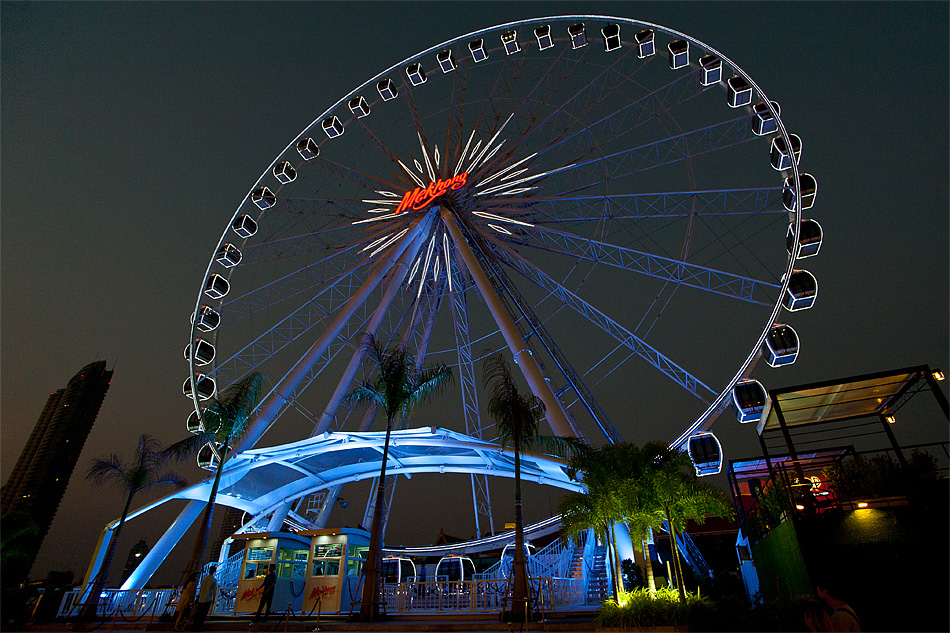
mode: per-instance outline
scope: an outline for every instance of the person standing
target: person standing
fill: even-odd
[[[261,599],[256,613],[254,619],[257,620],[261,619],[261,615],[262,609],[265,613],[264,617],[265,621],[269,617],[270,613],[276,585],[276,564],[270,564],[268,572],[259,588],[262,590]]]
[[[206,576],[202,580],[195,607],[191,628],[192,631],[201,631],[210,608],[214,600],[217,586],[215,577],[216,565],[211,565]]]
[[[177,603],[175,613],[175,623],[173,629],[176,631],[182,631],[187,623],[192,603],[196,593],[196,586],[198,578],[198,572],[193,572],[188,578]]]

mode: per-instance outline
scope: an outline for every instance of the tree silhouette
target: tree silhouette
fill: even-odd
[[[544,405],[536,396],[520,392],[504,356],[500,353],[486,359],[482,369],[484,382],[489,391],[488,412],[495,421],[501,447],[512,446],[514,453],[515,487],[515,546],[513,566],[513,602],[511,616],[515,618],[531,617],[528,601],[530,595],[524,547],[524,530],[522,508],[521,469],[521,456],[525,451],[537,448],[543,448],[564,455],[570,448],[581,446],[576,439],[539,435],[540,422],[544,416]]]
[[[139,493],[158,485],[172,485],[178,488],[184,488],[188,483],[176,473],[161,470],[170,456],[162,450],[160,441],[150,435],[144,434],[139,437],[132,462],[127,464],[116,454],[103,458],[94,458],[86,477],[94,484],[117,483],[126,492],[126,502],[122,514],[97,575],[92,583],[92,587],[81,612],[81,618],[88,619],[95,615],[98,603],[99,595],[108,582],[108,577],[118,540],[135,496]]]
[[[375,405],[386,414],[387,424],[368,552],[363,569],[363,590],[360,611],[360,618],[371,620],[378,616],[380,590],[382,533],[387,464],[391,432],[396,419],[408,417],[415,406],[429,400],[435,395],[441,392],[452,377],[451,369],[441,364],[419,370],[413,355],[401,347],[386,349],[370,334],[366,334],[361,344],[365,352],[376,364],[376,378],[371,382],[363,382],[345,397],[344,402],[351,405],[366,406]]]
[[[216,497],[225,463],[233,445],[248,432],[252,414],[257,406],[264,383],[264,375],[254,371],[231,385],[218,397],[209,399],[209,403],[200,413],[200,429],[198,433],[168,447],[165,452],[180,460],[197,452],[204,446],[211,444],[216,462],[215,477],[201,521],[191,556],[182,577],[189,578],[201,565],[207,548]]]

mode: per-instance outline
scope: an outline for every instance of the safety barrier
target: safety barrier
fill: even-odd
[[[465,581],[446,581],[412,582],[383,585],[383,604],[387,614],[432,613],[478,613],[499,612],[504,610],[506,602],[510,603],[512,587],[511,581],[506,579],[481,579]],[[554,610],[580,604],[584,601],[582,580],[574,578],[544,577],[529,579],[533,602],[539,610]]]

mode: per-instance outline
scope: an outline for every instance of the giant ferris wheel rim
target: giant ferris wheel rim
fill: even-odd
[[[513,21],[480,29],[449,39],[425,49],[387,68],[360,84],[325,110],[297,134],[263,171],[236,208],[213,250],[203,277],[194,308],[193,316],[207,303],[202,290],[214,270],[215,254],[226,244],[229,228],[250,202],[251,193],[260,186],[283,157],[294,149],[296,143],[325,119],[367,88],[388,75],[442,49],[470,39],[528,25],[540,25],[547,21],[602,21],[655,30],[669,36],[684,39],[707,53],[718,57],[749,84],[766,105],[777,122],[778,133],[790,147],[792,141],[779,112],[772,101],[747,72],[729,58],[713,47],[685,33],[655,23],[618,16],[573,14],[548,16]],[[726,386],[709,406],[670,446],[681,447],[695,430],[709,428],[728,398],[734,385],[746,375],[754,361],[771,325],[775,323],[782,307],[782,300],[797,258],[797,238],[802,218],[799,168],[797,160],[792,160],[790,165],[795,191],[795,209],[792,222],[796,239],[795,249],[788,257],[778,296],[768,321],[762,329],[745,361]],[[189,359],[190,378],[192,382],[192,400],[195,411],[200,411],[201,405],[194,383],[194,376],[201,371],[193,357]],[[200,335],[193,318],[189,341],[194,342]],[[624,41],[623,46],[631,46],[631,41]],[[233,269],[228,271],[229,279]]]

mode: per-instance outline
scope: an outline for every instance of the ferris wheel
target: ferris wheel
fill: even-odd
[[[491,440],[494,424],[479,412],[481,360],[505,349],[532,392],[544,402],[546,420],[555,434],[587,438],[593,445],[637,437],[638,423],[660,421],[668,436],[672,447],[710,436],[709,427],[730,404],[760,356],[776,367],[796,360],[799,340],[782,313],[812,307],[818,282],[797,262],[820,248],[822,227],[802,214],[815,203],[817,181],[799,169],[802,140],[786,130],[775,103],[732,60],[687,34],[627,18],[575,15],[519,21],[481,30],[433,46],[380,72],[326,109],[276,156],[225,224],[200,285],[186,355],[190,372],[182,388],[200,412],[203,401],[254,371],[265,373],[269,388],[242,448],[252,446],[272,426],[298,439],[335,430],[368,430],[374,414],[346,409],[341,398],[374,368],[363,362],[359,342],[367,331],[386,344],[407,346],[421,362],[456,366],[456,388],[435,405],[440,425]],[[486,514],[487,486],[473,474],[476,517]],[[209,445],[198,459],[206,466],[215,463],[215,447]],[[193,431],[201,424],[196,412],[188,422]]]

